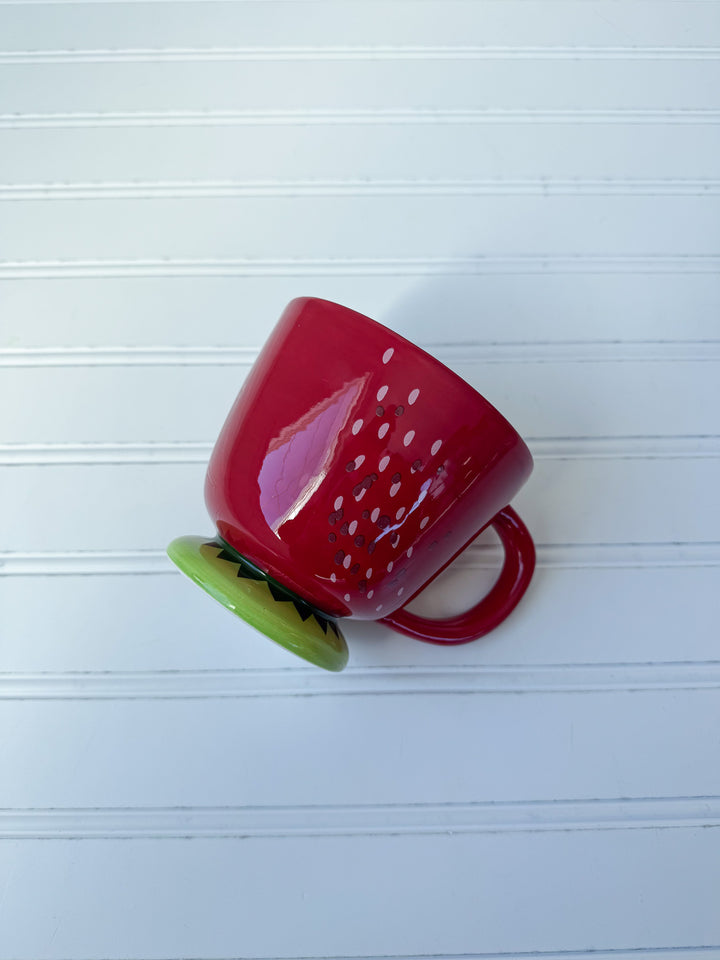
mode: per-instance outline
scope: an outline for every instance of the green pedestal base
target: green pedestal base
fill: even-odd
[[[269,577],[218,538],[210,541],[197,536],[184,536],[173,541],[167,548],[168,555],[179,569],[225,607],[280,645],[306,660],[327,670],[340,671],[347,665],[348,653],[346,642],[335,621],[324,616]]]

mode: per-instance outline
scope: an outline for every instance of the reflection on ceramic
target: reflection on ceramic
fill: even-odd
[[[342,616],[382,621],[407,635],[435,643],[461,643],[483,636],[510,613],[526,589],[534,569],[534,548],[530,535],[509,504],[532,470],[532,456],[515,430],[480,394],[439,362],[394,332],[355,312],[326,300],[304,298],[291,301],[256,361],[224,425],[209,461],[205,487],[206,504],[218,533],[212,538],[181,537],[167,549],[174,562],[214,597],[277,642],[324,668],[341,670],[347,659],[346,644],[335,621]],[[506,551],[501,575],[489,594],[467,613],[440,622],[409,614],[404,607],[490,523],[497,530]]]

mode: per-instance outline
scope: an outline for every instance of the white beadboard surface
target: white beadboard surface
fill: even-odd
[[[720,960],[720,1],[706,0],[0,0],[0,960]],[[347,623],[351,663],[342,675],[325,674],[272,645],[180,577],[163,553],[174,535],[211,532],[201,496],[204,467],[228,408],[286,301],[301,294],[327,297],[369,314],[424,346],[494,402],[529,441],[537,468],[516,502],[538,542],[538,570],[524,601],[508,621],[481,642],[445,649],[412,641],[374,623]],[[464,608],[491,585],[500,561],[499,544],[488,532],[412,606],[437,617]]]

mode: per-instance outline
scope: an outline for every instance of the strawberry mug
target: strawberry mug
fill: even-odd
[[[167,549],[179,568],[225,606],[283,646],[325,669],[341,670],[347,662],[347,647],[337,620],[346,617],[380,621],[411,637],[440,644],[464,643],[486,634],[509,615],[524,593],[534,570],[535,554],[531,536],[509,503],[532,472],[532,457],[522,439],[494,407],[456,374],[406,339],[359,313],[323,299],[299,298],[288,305],[244,383],[211,454],[205,482],[205,501],[217,531],[215,538],[179,537]],[[467,612],[441,621],[410,614],[405,606],[489,524],[497,531],[505,550],[504,566],[492,590]]]

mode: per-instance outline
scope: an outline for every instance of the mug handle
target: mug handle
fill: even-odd
[[[518,603],[528,586],[535,568],[535,548],[530,534],[523,522],[511,506],[506,506],[495,515],[490,524],[500,537],[505,553],[504,563],[500,575],[488,594],[478,603],[466,612],[441,620],[426,618],[410,613],[403,606],[380,620],[399,632],[419,640],[442,645],[467,643],[483,636],[491,631],[509,615]]]

